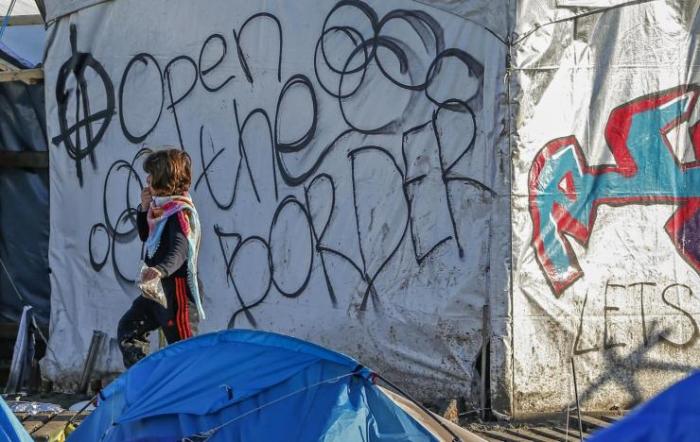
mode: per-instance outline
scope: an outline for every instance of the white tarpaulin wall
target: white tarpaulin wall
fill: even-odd
[[[76,384],[94,328],[113,337],[97,366],[103,373],[123,370],[115,339],[117,321],[137,294],[132,282],[142,250],[134,229],[134,211],[145,176],[141,168],[144,147],[181,144],[194,160],[193,194],[204,228],[199,270],[205,287],[207,320],[201,323],[201,331],[255,327],[305,338],[356,357],[426,398],[468,396],[475,391],[474,366],[482,346],[482,307],[493,299],[492,320],[503,322],[507,305],[509,161],[505,131],[505,44],[487,24],[507,21],[508,9],[474,2],[473,9],[404,1],[249,1],[122,0],[86,7],[55,21],[45,66],[48,131],[51,148],[51,227],[52,309],[50,350],[42,372],[62,387]]]
[[[512,415],[561,410],[573,401],[571,358],[575,362],[583,406],[598,409],[640,401],[699,365],[700,139],[697,66],[698,1],[547,0],[510,2],[390,1],[327,1],[209,2],[120,0],[59,2],[48,11],[55,19],[45,67],[48,129],[51,146],[51,199],[52,335],[43,373],[63,386],[76,383],[94,328],[114,336],[117,320],[137,294],[131,282],[142,250],[134,231],[133,213],[142,180],[143,148],[167,144],[182,145],[194,158],[194,198],[202,217],[204,236],[200,266],[207,297],[205,331],[231,327],[253,327],[292,334],[347,353],[386,373],[426,399],[477,394],[475,368],[485,335],[490,337],[491,392],[494,408]],[[114,338],[97,366],[104,373],[123,369]],[[483,305],[488,305],[488,330],[482,328]]]
[[[513,56],[513,101],[518,103],[513,152],[513,398],[513,414],[562,410],[574,401],[570,357],[574,357],[580,396],[586,409],[623,408],[648,397],[700,365],[698,320],[700,315],[700,140],[698,99],[698,1],[613,2],[609,1],[557,1],[519,1]],[[620,6],[612,9],[574,10],[568,6]]]

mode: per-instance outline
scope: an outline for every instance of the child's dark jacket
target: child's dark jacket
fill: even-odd
[[[169,217],[164,228],[161,236],[159,245],[153,257],[146,256],[144,260],[145,264],[158,270],[161,274],[165,286],[169,286],[165,280],[177,277],[187,278],[187,261],[189,245],[188,239],[183,232],[176,215]],[[148,237],[149,231],[146,211],[137,210],[137,226],[140,239],[145,242]],[[188,297],[193,300],[189,288],[187,291]]]

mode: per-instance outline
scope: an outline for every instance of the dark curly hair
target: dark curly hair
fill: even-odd
[[[162,196],[171,195],[183,195],[189,190],[191,183],[191,158],[185,151],[175,148],[169,148],[151,153],[146,159],[143,166],[144,171],[151,175],[151,187],[155,193]]]

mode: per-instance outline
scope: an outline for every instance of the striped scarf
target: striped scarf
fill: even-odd
[[[190,196],[187,194],[183,196],[179,195],[163,197],[154,197],[153,202],[147,213],[147,219],[149,230],[149,235],[145,243],[147,257],[153,257],[158,249],[163,230],[169,217],[176,215],[181,228],[188,240],[189,246],[187,261],[188,272],[187,279],[190,290],[193,295],[197,309],[201,318],[205,320],[205,314],[203,310],[198,286],[197,269],[197,261],[201,235],[200,225],[198,215]]]

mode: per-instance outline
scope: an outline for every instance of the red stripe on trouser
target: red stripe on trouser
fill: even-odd
[[[174,278],[175,285],[176,305],[176,324],[178,333],[178,337],[181,337],[182,332],[181,334],[180,312],[180,287],[178,278]]]
[[[189,304],[188,299],[186,295],[186,291],[187,284],[188,283],[184,282],[184,288],[185,290],[183,290],[184,294],[184,312],[185,324],[188,338],[193,336],[193,333],[191,329],[191,325],[189,319]]]
[[[181,340],[185,338],[186,331],[185,329],[182,315],[183,311],[183,307],[182,278],[175,278],[176,293],[177,307],[176,318],[178,334]]]
[[[181,319],[182,329],[181,338],[185,339],[193,336],[189,322],[189,311],[187,294],[186,289],[186,282],[184,278],[177,278],[180,285],[180,299],[179,312],[181,315]]]

